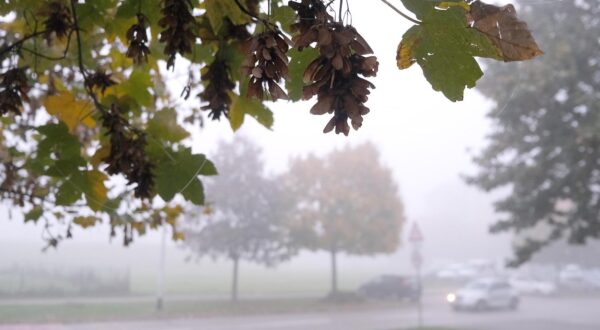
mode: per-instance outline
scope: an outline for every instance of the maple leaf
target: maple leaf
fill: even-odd
[[[425,3],[414,0],[410,2],[406,2],[414,5],[416,15],[421,18],[423,23],[412,27],[405,33],[398,48],[397,61],[399,69],[406,69],[416,62],[422,69],[425,77],[436,91],[440,91],[451,101],[462,101],[465,88],[473,88],[483,73],[474,57],[487,57],[494,58],[498,57],[498,52],[489,38],[476,30],[468,27],[464,8],[460,6],[453,6],[445,10],[436,9],[435,3]]]
[[[532,35],[526,23],[518,19],[514,6],[510,4],[502,7],[486,4],[478,0],[470,4],[469,18],[473,27],[488,37],[500,51],[502,59],[507,62],[527,60],[543,54]]]
[[[94,109],[92,104],[88,101],[77,100],[72,93],[64,91],[57,95],[49,96],[44,103],[45,108],[49,114],[57,116],[62,121],[66,124],[70,132],[74,131],[78,124],[83,124],[90,128],[94,128],[96,124],[95,120],[91,117],[91,113]]]
[[[73,223],[78,225],[85,229],[91,227],[95,226],[97,222],[101,222],[100,221],[97,217],[92,216],[88,216],[84,217],[82,216],[78,216],[80,217],[76,217],[73,221]]]

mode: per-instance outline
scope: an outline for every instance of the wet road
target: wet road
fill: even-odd
[[[164,329],[175,330],[262,330],[299,330],[303,329],[318,330],[389,330],[407,328],[416,325],[417,313],[415,308],[406,308],[398,310],[389,309],[374,311],[354,312],[317,313],[278,315],[268,315],[151,321],[63,325],[40,325],[0,326],[0,330],[98,330],[102,329],[119,330],[141,329],[146,330]],[[425,298],[424,322],[429,326],[442,326],[469,330],[600,330],[600,298],[523,298],[522,305],[517,312],[498,311],[479,313],[456,313],[451,311],[440,296],[432,295]]]

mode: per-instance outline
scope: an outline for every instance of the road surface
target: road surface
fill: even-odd
[[[301,313],[282,315],[263,315],[151,321],[59,325],[0,325],[0,330],[133,330],[137,329],[150,330],[166,329],[173,330],[327,330],[391,330],[411,327],[416,325],[416,310],[412,308],[405,308],[400,310],[388,309],[374,311],[321,313]],[[523,298],[522,305],[517,312],[499,311],[480,313],[458,313],[451,311],[439,295],[427,296],[424,302],[425,309],[424,318],[426,325],[451,327],[461,330],[600,330],[600,297],[550,298]]]

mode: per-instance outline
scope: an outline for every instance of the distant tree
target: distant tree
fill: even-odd
[[[283,223],[279,205],[280,189],[274,180],[265,177],[263,163],[260,158],[260,148],[245,138],[237,138],[230,143],[221,142],[218,148],[219,152],[214,159],[219,169],[220,175],[207,183],[207,191],[211,197],[210,210],[204,209],[204,215],[200,216],[195,226],[188,225],[185,231],[186,239],[184,243],[197,257],[208,256],[215,258],[226,258],[232,261],[233,267],[231,299],[236,302],[238,295],[239,262],[243,260],[271,266],[288,259],[296,253],[290,244],[288,232]]]
[[[584,244],[587,240],[600,237],[600,69],[600,45],[598,41],[600,7],[597,1],[555,1],[548,3],[520,1],[520,11],[545,49],[546,55],[523,66],[501,66],[489,64],[492,79],[483,79],[478,89],[498,104],[489,114],[494,126],[487,147],[475,160],[481,170],[469,182],[487,191],[502,189],[507,192],[496,204],[496,210],[504,216],[493,226],[492,231],[510,231],[516,233],[515,245],[516,257],[513,264],[518,264],[530,259],[533,254],[553,241],[562,239],[574,244]]]
[[[287,222],[294,235],[294,242],[300,246],[311,249],[329,251],[331,258],[331,295],[338,292],[337,275],[337,256],[341,253],[360,255],[369,255],[394,252],[398,248],[402,226],[405,220],[401,201],[390,170],[380,163],[378,152],[372,144],[364,144],[356,147],[348,147],[331,153],[322,158],[311,156],[292,160],[289,172],[282,179],[288,193],[294,201],[290,210]]]

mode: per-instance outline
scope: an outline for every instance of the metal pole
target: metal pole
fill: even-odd
[[[422,284],[421,271],[421,267],[417,265],[417,281],[420,292],[418,300],[418,327],[421,328],[423,327],[423,306],[422,301],[423,291]]]
[[[167,229],[164,225],[162,231],[160,254],[159,255],[159,262],[157,276],[157,293],[156,310],[159,311],[163,310],[164,304],[165,278],[166,241]]]

